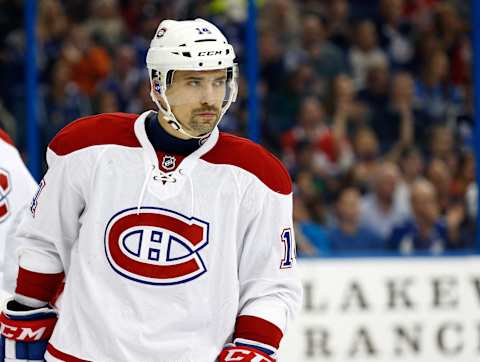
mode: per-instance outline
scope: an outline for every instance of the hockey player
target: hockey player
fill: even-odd
[[[7,235],[13,234],[14,225],[19,219],[17,216],[26,204],[28,204],[35,192],[37,185],[35,181],[24,164],[19,153],[7,133],[0,128],[0,293],[0,301],[4,301],[5,297],[12,294],[14,290],[12,278],[16,277],[17,267],[13,259],[15,245],[11,245],[13,241],[10,237],[7,241]],[[6,277],[10,283],[3,282]],[[8,240],[9,245],[6,244]]]
[[[82,118],[65,127],[50,143],[47,153],[49,168],[32,203],[30,213],[22,222],[17,233],[24,246],[19,251],[20,267],[14,299],[7,303],[1,318],[5,359],[12,360],[25,358],[52,361],[134,361],[151,362],[274,361],[283,334],[300,306],[301,288],[295,274],[295,248],[292,221],[292,190],[290,178],[280,162],[260,146],[241,138],[219,132],[217,125],[237,95],[237,73],[234,50],[220,31],[211,23],[199,19],[192,21],[162,21],[147,53],[147,65],[151,81],[151,95],[160,111],[147,111],[140,115],[117,113]],[[65,287],[59,314],[47,304],[65,277]]]

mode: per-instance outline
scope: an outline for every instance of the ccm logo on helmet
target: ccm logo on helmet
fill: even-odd
[[[218,50],[214,51],[203,51],[198,53],[199,58],[201,56],[207,56],[220,55],[222,54],[222,50]]]
[[[113,270],[124,277],[137,282],[154,285],[169,285],[187,282],[204,274],[207,270],[199,252],[203,248],[208,244],[209,232],[209,223],[193,217],[187,217],[179,213],[167,209],[150,207],[142,207],[137,216],[137,207],[121,211],[112,217],[106,227],[104,240],[106,257]]]

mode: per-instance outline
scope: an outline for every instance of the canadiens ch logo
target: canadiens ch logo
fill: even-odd
[[[10,211],[7,197],[11,190],[11,188],[9,172],[1,168],[0,169],[0,223],[6,220],[10,215]]]
[[[169,285],[187,282],[199,277],[207,271],[199,251],[208,244],[209,234],[209,224],[194,217],[187,217],[181,214],[167,209],[150,207],[142,207],[137,215],[137,208],[133,208],[122,211],[113,216],[107,225],[104,240],[106,257],[114,271],[126,278],[142,283],[154,285]]]
[[[169,171],[174,169],[175,168],[176,160],[174,156],[169,155],[165,155],[163,158],[162,162],[162,166],[164,169]]]

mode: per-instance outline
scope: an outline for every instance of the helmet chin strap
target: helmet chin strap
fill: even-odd
[[[158,100],[153,89],[150,93],[152,99],[159,109],[163,115],[163,119],[167,120],[167,124],[174,130],[177,131],[186,136],[190,138],[197,139],[201,139],[209,135],[211,131],[205,134],[200,136],[196,136],[191,134],[185,130],[183,128],[171,110],[170,105],[164,94],[159,92],[162,99],[167,106],[167,109],[164,109]]]

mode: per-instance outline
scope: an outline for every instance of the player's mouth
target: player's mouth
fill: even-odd
[[[212,117],[216,116],[216,113],[214,112],[200,112],[202,113],[197,113],[197,115],[202,116],[208,117]]]
[[[198,116],[206,120],[210,120],[216,118],[217,114],[214,112],[200,112],[202,113],[197,113],[197,117]]]

